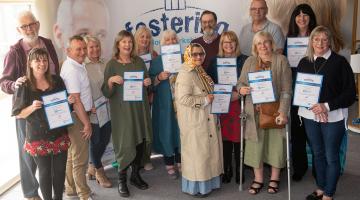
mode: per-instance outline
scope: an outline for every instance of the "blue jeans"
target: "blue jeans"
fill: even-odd
[[[18,144],[19,156],[20,173],[21,185],[24,197],[27,198],[35,197],[39,196],[38,193],[39,184],[35,176],[37,166],[32,156],[31,156],[27,153],[24,150],[24,146],[26,134],[26,121],[23,119],[16,119],[16,128]]]
[[[110,139],[111,135],[111,122],[108,122],[100,128],[98,124],[92,124],[92,128],[93,132],[91,137],[90,140],[90,162],[94,165],[96,169],[98,169],[102,167],[101,158],[105,151]]]
[[[340,150],[340,146],[345,133],[345,129],[344,120],[336,122],[326,123],[319,123],[308,119],[304,119],[305,126],[308,139],[311,148],[313,152],[314,157],[314,161],[316,173],[316,183],[319,189],[323,190],[325,195],[331,197],[335,194],[337,182],[340,174],[340,161],[339,156]]]

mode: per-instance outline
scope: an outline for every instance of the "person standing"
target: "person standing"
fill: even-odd
[[[6,55],[4,61],[4,69],[2,73],[2,77],[0,79],[0,84],[2,91],[8,94],[14,94],[16,88],[23,84],[26,80],[25,73],[26,75],[27,57],[30,51],[34,48],[45,48],[49,53],[49,69],[52,74],[59,74],[59,64],[57,55],[54,47],[50,39],[39,36],[40,23],[30,11],[22,11],[17,18],[17,30],[22,37],[17,43],[10,47],[9,51]],[[16,129],[17,135],[19,156],[20,172],[20,179],[22,191],[25,198],[29,200],[39,200],[38,190],[39,186],[38,182],[35,176],[36,168],[36,164],[31,156],[24,152],[23,149],[26,134],[25,131],[25,119],[16,119]]]

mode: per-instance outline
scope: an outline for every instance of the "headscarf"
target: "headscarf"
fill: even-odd
[[[205,54],[205,51],[203,47],[200,44],[196,43],[190,43],[185,50],[184,55],[184,64],[188,67],[195,70],[203,86],[208,94],[212,93],[213,91],[214,83],[210,76],[206,73],[202,66],[196,66],[193,60],[192,55],[192,49],[195,47],[200,47]]]

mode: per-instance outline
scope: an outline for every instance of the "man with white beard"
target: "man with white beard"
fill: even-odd
[[[191,43],[196,43],[200,44],[204,48],[206,55],[203,65],[204,70],[205,69],[206,71],[208,67],[211,60],[217,56],[218,52],[220,39],[220,35],[214,30],[216,30],[217,22],[217,17],[215,13],[211,11],[207,10],[206,10],[202,12],[200,19],[203,36],[202,36],[191,41]]]

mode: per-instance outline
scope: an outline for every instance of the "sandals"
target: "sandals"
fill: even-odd
[[[248,191],[250,194],[254,195],[258,194],[261,190],[263,188],[264,184],[256,181],[253,181]],[[259,187],[254,187],[257,186]]]
[[[168,174],[171,179],[177,179],[178,177],[178,172],[176,170],[175,166],[171,165],[173,166],[166,166],[166,169]]]
[[[274,194],[278,193],[279,189],[280,180],[279,182],[279,180],[270,180],[269,183],[267,190],[268,193],[270,194]],[[270,185],[271,183],[275,183],[276,185],[274,186]]]

